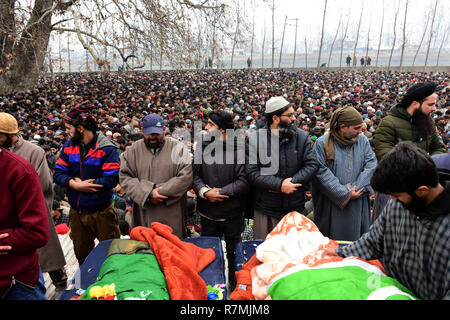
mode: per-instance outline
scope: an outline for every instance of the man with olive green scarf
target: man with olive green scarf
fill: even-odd
[[[331,117],[329,131],[318,139],[314,145],[313,149],[320,166],[318,173],[312,181],[312,197],[314,205],[314,222],[323,235],[335,240],[353,241],[369,230],[370,220],[370,194],[372,190],[370,186],[370,179],[377,164],[376,158],[365,135],[360,134],[362,130],[363,120],[359,112],[354,107],[343,107],[334,111]]]

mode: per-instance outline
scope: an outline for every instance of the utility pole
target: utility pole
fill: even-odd
[[[272,62],[271,67],[273,70],[274,66],[274,55],[275,49],[274,42],[275,44],[274,33],[274,0],[272,0]]]
[[[307,42],[306,33],[305,36],[305,40],[304,38],[305,46],[305,62],[306,68],[308,68],[308,64],[307,55],[308,57],[307,50]]]
[[[281,65],[282,55],[284,40],[285,32],[287,21],[287,16],[285,16],[285,21],[283,31],[281,46],[280,50],[280,54],[279,59],[278,67],[279,69]]]
[[[294,48],[293,63],[292,68],[295,68],[296,53],[297,39],[297,32],[298,22],[298,18],[296,18],[295,21],[296,21],[295,28],[295,35]]]
[[[370,16],[369,23],[367,38],[366,51],[366,53],[364,61],[364,65],[365,67],[367,66],[368,58],[369,43],[370,39],[370,34],[371,24],[372,16]]]
[[[317,64],[317,68],[321,67],[320,66],[320,62],[322,50],[323,43],[324,31],[325,22],[327,6],[327,1],[329,0],[325,0],[325,4],[323,16],[322,28],[320,44],[318,59]]]
[[[262,63],[261,68],[264,68],[264,52],[266,32],[265,23],[264,24],[263,35],[262,50]]]
[[[251,48],[251,60],[253,66],[253,51],[254,39],[254,35],[255,19],[255,13],[254,0],[252,0],[253,17],[252,27],[252,31]]]

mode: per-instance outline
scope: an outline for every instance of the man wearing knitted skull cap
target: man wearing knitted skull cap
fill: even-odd
[[[120,237],[120,232],[118,219],[112,204],[112,198],[113,188],[117,186],[120,166],[116,144],[101,133],[97,131],[97,124],[94,114],[93,105],[82,103],[72,108],[65,118],[66,133],[71,137],[64,145],[55,166],[54,181],[59,185],[66,188],[69,202],[71,207],[69,215],[71,230],[71,237],[73,241],[75,254],[81,266],[87,256],[94,247],[96,238],[100,241]]]

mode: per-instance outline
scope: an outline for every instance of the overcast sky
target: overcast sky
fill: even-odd
[[[363,15],[358,43],[366,43],[370,25],[370,45],[377,47],[379,38],[383,11],[383,0],[328,0],[327,12],[325,19],[325,30],[327,39],[333,39],[338,24],[341,12],[343,13],[340,32],[342,35],[350,11],[350,21],[348,30],[347,39],[354,41],[362,6],[364,6]],[[325,6],[325,0],[275,0],[275,39],[281,42],[285,16],[289,19],[298,18],[298,43],[304,44],[305,33],[313,46],[319,43],[321,33],[323,14],[323,10]],[[427,13],[433,11],[435,0],[409,0],[406,31],[406,35],[412,44],[420,42],[425,26]],[[245,0],[245,9],[248,13],[248,18],[251,23],[253,18],[252,1],[256,3],[255,18],[255,36],[262,42],[264,25],[266,28],[266,41],[271,42],[272,36],[272,13],[271,8],[272,0]],[[393,35],[395,8],[400,5],[397,21],[397,43],[401,43],[406,0],[384,0],[385,17],[383,37],[387,43],[391,43],[387,38]],[[438,39],[444,31],[449,32],[450,0],[438,0],[438,8],[433,29],[438,33]],[[288,20],[285,37],[285,45],[293,46],[295,34],[295,20]],[[447,42],[446,48],[450,47]],[[431,16],[430,20],[429,29],[431,24]]]

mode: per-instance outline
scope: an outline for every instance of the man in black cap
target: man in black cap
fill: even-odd
[[[197,195],[197,209],[201,219],[201,235],[206,236],[224,237],[226,243],[227,255],[229,266],[229,280],[233,283],[234,275],[235,247],[241,240],[241,233],[244,229],[244,210],[250,188],[246,175],[244,161],[239,162],[239,152],[245,155],[244,138],[235,137],[234,125],[231,113],[221,110],[209,112],[207,116],[208,120],[206,128],[211,139],[206,139],[197,145],[194,157],[193,170],[193,188]]]
[[[437,98],[436,89],[436,84],[432,82],[417,83],[407,90],[401,101],[396,105],[391,108],[387,116],[382,119],[375,133],[374,141],[375,145],[375,151],[378,161],[399,142],[404,141],[411,141],[432,156],[437,154],[446,153],[447,151],[443,143],[436,130],[436,126],[432,117],[432,113],[436,111]],[[380,214],[389,198],[388,195],[377,194],[374,206],[373,215],[373,220]]]

